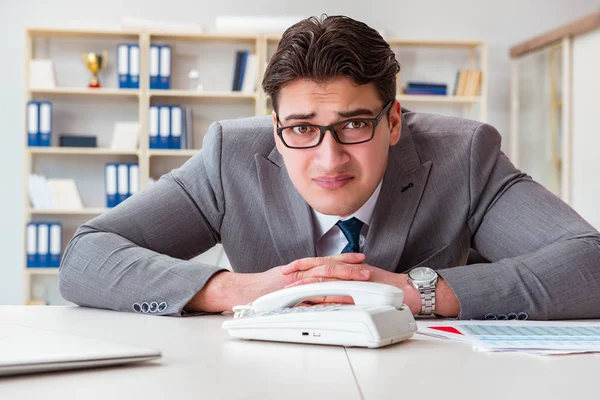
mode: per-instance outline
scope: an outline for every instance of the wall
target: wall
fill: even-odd
[[[600,107],[598,103],[598,93],[600,93],[600,80],[597,75],[600,70],[600,28],[594,31],[576,38],[573,45],[573,126],[573,150],[572,161],[573,173],[572,191],[573,195],[572,200],[573,207],[588,221],[597,229],[600,229],[600,209],[599,205],[600,191],[600,165],[598,161],[598,151],[600,147],[600,129],[597,123],[597,118]]]
[[[509,76],[508,49],[511,45],[595,11],[599,3],[594,0],[546,0],[487,2],[472,0],[445,1],[435,0],[425,2],[396,0],[374,0],[366,2],[307,0],[301,2],[232,0],[225,1],[172,0],[168,2],[156,0],[105,0],[101,2],[58,0],[50,2],[28,0],[12,1],[2,0],[0,7],[0,76],[3,84],[0,93],[0,116],[3,144],[0,148],[0,171],[4,171],[0,188],[0,252],[2,259],[0,266],[0,304],[17,304],[21,301],[24,224],[23,213],[23,145],[24,96],[23,91],[23,51],[24,31],[27,26],[63,26],[74,21],[83,21],[89,27],[116,27],[121,16],[193,23],[199,23],[208,28],[213,26],[217,15],[293,15],[344,14],[363,21],[388,35],[422,39],[475,39],[487,41],[489,48],[489,94],[488,121],[494,125],[507,137],[509,124]]]

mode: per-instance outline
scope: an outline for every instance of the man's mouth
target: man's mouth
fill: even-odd
[[[313,177],[313,181],[318,185],[323,188],[332,190],[341,188],[352,181],[355,178],[349,174],[339,174],[337,175],[325,175],[314,178]]]

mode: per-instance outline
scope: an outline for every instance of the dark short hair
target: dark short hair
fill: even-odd
[[[365,24],[345,16],[323,16],[319,17],[311,17],[294,24],[284,32],[275,53],[270,60],[264,75],[262,88],[271,98],[274,110],[278,112],[278,95],[284,86],[298,79],[307,79],[322,83],[334,78],[346,77],[361,85],[373,82],[384,105],[393,100],[396,95],[396,75],[400,70],[400,65],[389,45],[377,31]]]

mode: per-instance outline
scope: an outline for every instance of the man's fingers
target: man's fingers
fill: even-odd
[[[313,304],[329,303],[346,304],[354,304],[352,297],[346,296],[320,296],[304,300],[303,303],[308,305]]]
[[[335,303],[350,304],[354,304],[354,301],[352,297],[348,296],[326,296],[324,300],[324,303]]]
[[[370,279],[370,270],[359,265],[335,264],[329,264],[325,265],[321,265],[306,271],[296,271],[294,274],[294,281],[300,281],[312,278],[316,278],[333,279],[349,281],[351,280],[358,281],[366,281]],[[319,280],[314,281],[310,283],[319,282]]]
[[[345,253],[343,254],[337,254],[332,256],[322,257],[312,257],[296,260],[282,268],[282,273],[287,274],[299,271],[305,271],[321,265],[336,264],[342,263],[355,264],[362,263],[366,258],[364,254],[360,253]]]
[[[293,283],[286,286],[285,287],[285,288],[302,285],[314,283],[326,282],[333,281],[338,281],[338,279],[334,279],[321,277],[310,277],[312,278],[300,279],[298,280]]]
[[[370,271],[359,266],[335,265],[330,264],[318,267],[306,272],[307,277],[312,276],[321,276],[343,280],[368,280],[370,277]]]

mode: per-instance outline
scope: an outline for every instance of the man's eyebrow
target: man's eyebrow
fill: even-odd
[[[284,120],[286,121],[295,120],[310,119],[315,117],[316,113],[312,112],[312,113],[303,114],[297,113],[299,114],[291,114],[285,117]]]
[[[337,112],[340,117],[347,118],[358,116],[366,115],[370,116],[374,116],[375,114],[374,112],[368,109],[364,108],[360,108],[352,110]],[[300,114],[302,113],[294,114],[290,114],[284,118],[285,121],[296,120],[310,119],[315,117],[316,113],[312,112],[313,113]]]
[[[350,111],[337,112],[337,114],[341,117],[346,118],[350,118],[352,117],[366,115],[371,116],[375,116],[374,112],[368,109],[362,108],[357,108],[359,109],[349,110]]]

